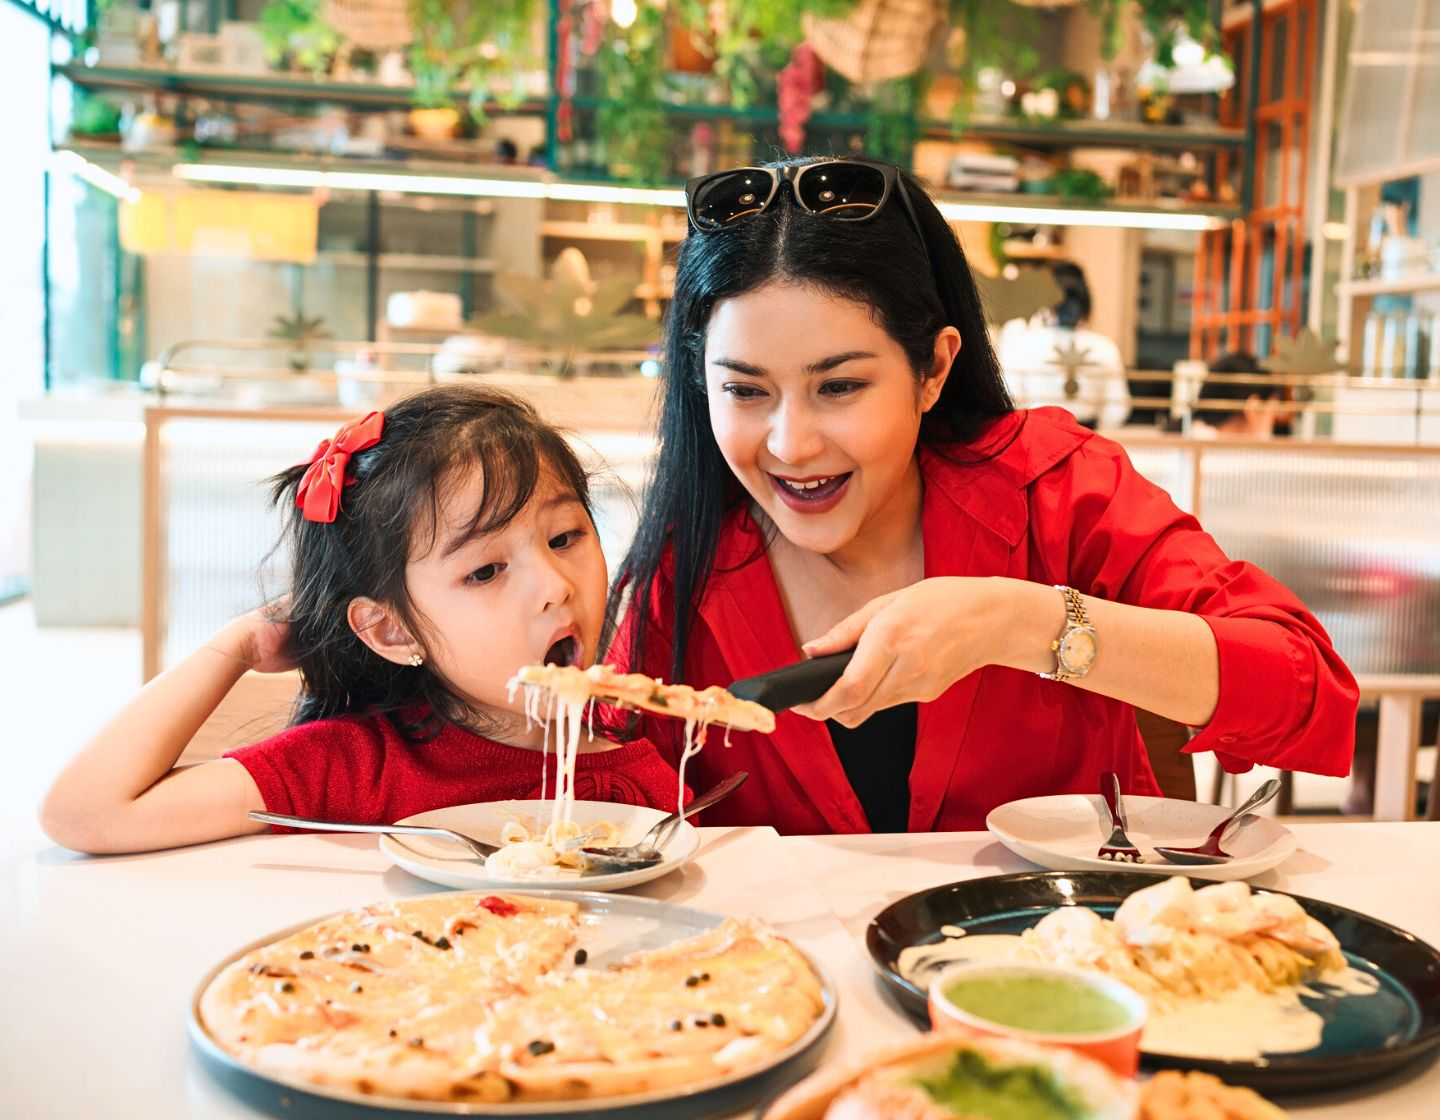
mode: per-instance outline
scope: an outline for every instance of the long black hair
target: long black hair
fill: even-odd
[[[387,716],[410,740],[432,739],[445,721],[473,726],[484,718],[452,693],[429,666],[396,665],[367,647],[348,626],[347,611],[352,599],[364,596],[387,608],[423,646],[431,627],[415,608],[406,585],[406,562],[434,547],[440,527],[440,488],[478,468],[483,480],[482,495],[470,526],[480,532],[498,532],[520,514],[545,476],[553,476],[589,509],[588,476],[566,439],[521,398],[487,387],[458,384],[426,388],[386,409],[380,442],[350,456],[339,514],[332,524],[306,520],[296,505],[297,489],[308,465],[295,466],[273,477],[273,499],[290,510],[280,547],[289,546],[293,576],[288,610],[289,652],[299,669],[303,686],[291,725],[350,713],[373,712]]]
[[[795,205],[787,184],[771,207],[717,232],[692,231],[680,247],[673,297],[666,317],[664,383],[658,430],[659,444],[638,529],[617,578],[608,613],[612,625],[627,592],[633,617],[629,664],[638,671],[655,672],[646,659],[652,631],[658,624],[673,634],[672,680],[682,680],[685,651],[697,603],[711,572],[724,512],[745,496],[715,441],[708,409],[704,370],[705,337],[717,303],[779,280],[810,286],[869,307],[877,323],[901,346],[918,379],[930,372],[937,334],[947,325],[958,328],[963,342],[936,404],[922,418],[919,441],[939,448],[971,441],[997,418],[1014,410],[989,339],[979,296],[961,245],[918,179],[901,170],[901,184],[913,206],[920,230],[911,225],[901,200],[894,198],[866,222],[842,222],[809,214]],[[673,618],[658,619],[654,585],[667,546],[673,549]],[[775,168],[815,161],[802,159],[771,164]]]

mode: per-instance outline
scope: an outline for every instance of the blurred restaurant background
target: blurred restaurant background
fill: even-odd
[[[1433,776],[1440,680],[1440,0],[0,0],[0,84],[8,110],[0,266],[0,635],[13,702],[60,763],[133,688],[267,594],[277,520],[259,480],[304,457],[337,423],[433,380],[482,377],[522,392],[569,429],[601,475],[600,529],[613,568],[630,534],[649,459],[660,329],[686,224],[681,185],[692,175],[795,155],[869,154],[910,166],[931,185],[982,281],[995,343],[1020,404],[1060,404],[1124,444],[1140,470],[1198,516],[1230,554],[1257,562],[1293,588],[1325,624],[1364,688],[1355,779],[1297,781],[1282,812],[1440,818]],[[263,734],[284,712],[294,681],[248,681],[207,750]],[[1198,794],[1221,800],[1237,793],[1201,760]]]

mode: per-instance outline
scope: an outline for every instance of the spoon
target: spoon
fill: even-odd
[[[1220,841],[1225,833],[1242,818],[1274,797],[1282,785],[1277,779],[1269,779],[1233,813],[1220,822],[1200,845],[1191,848],[1157,846],[1153,849],[1158,854],[1175,864],[1218,864],[1227,862],[1234,857],[1220,848]]]
[[[652,866],[663,858],[662,849],[682,820],[715,804],[736,790],[748,777],[748,772],[740,771],[732,775],[704,794],[696,798],[680,812],[672,813],[658,821],[636,844],[626,846],[600,847],[589,846],[580,848],[580,853],[586,859],[585,873],[616,873]]]

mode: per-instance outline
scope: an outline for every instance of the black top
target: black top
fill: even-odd
[[[856,728],[850,729],[832,720],[827,723],[837,756],[860,801],[873,832],[907,832],[910,797],[908,782],[915,755],[919,704],[911,702],[878,711]]]

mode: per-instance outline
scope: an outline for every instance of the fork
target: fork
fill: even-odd
[[[484,859],[499,850],[499,846],[487,843],[451,829],[430,826],[327,821],[260,811],[249,811],[249,818],[259,822],[309,830],[402,835],[430,836],[452,841],[467,847],[477,858]]]
[[[586,861],[586,868],[598,872],[621,872],[653,865],[663,858],[663,848],[671,839],[683,820],[711,806],[726,797],[747,780],[748,772],[738,771],[684,807],[682,811],[672,813],[658,821],[637,844],[620,847],[581,847],[580,852]]]
[[[1139,849],[1130,841],[1125,832],[1126,823],[1118,778],[1114,772],[1103,772],[1100,781],[1101,793],[1111,819],[1112,830],[1108,838],[1099,849],[1095,858],[1117,862],[1139,863],[1143,860]]]

